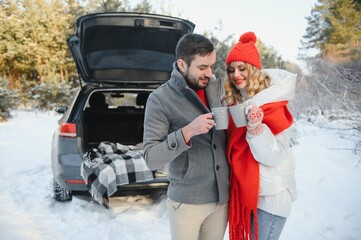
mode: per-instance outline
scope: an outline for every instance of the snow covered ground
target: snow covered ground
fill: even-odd
[[[52,175],[50,161],[51,138],[60,115],[50,112],[37,112],[17,111],[12,113],[14,117],[5,123],[0,123],[0,240],[93,240],[97,239],[106,240],[120,239],[125,240],[169,240],[169,228],[164,197],[155,202],[146,196],[111,197],[110,210],[103,208],[86,196],[77,196],[70,202],[63,203],[57,202],[52,198]],[[334,240],[361,240],[361,158],[352,151],[360,138],[350,130],[335,130],[335,123],[328,124],[328,128],[320,128],[301,121],[295,124],[299,136],[294,151],[297,163],[296,176],[299,196],[294,205],[293,211],[281,236],[281,240],[317,240],[321,239]],[[227,233],[224,239],[228,239]]]

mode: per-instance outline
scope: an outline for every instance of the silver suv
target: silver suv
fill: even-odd
[[[105,141],[141,147],[143,139],[143,130],[144,112],[148,95],[163,83],[169,79],[175,57],[175,46],[182,35],[192,32],[195,26],[192,22],[183,19],[161,15],[137,13],[101,13],[85,15],[79,18],[76,24],[77,29],[75,34],[68,39],[68,44],[75,62],[79,76],[80,86],[70,106],[64,107],[59,107],[57,111],[64,114],[59,121],[59,126],[53,135],[51,159],[52,165],[54,198],[59,201],[71,200],[72,194],[76,192],[89,190],[80,173],[84,153]],[[118,190],[166,189],[169,183],[166,174],[157,170],[154,174],[154,180],[139,183],[135,183],[119,186]]]

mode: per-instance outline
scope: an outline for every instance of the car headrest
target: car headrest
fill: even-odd
[[[137,96],[136,100],[136,104],[140,106],[145,106],[150,93],[139,93]]]

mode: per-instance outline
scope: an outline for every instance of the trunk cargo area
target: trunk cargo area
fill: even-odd
[[[124,93],[95,93],[90,96],[88,106],[85,108],[83,116],[83,146],[85,151],[98,146],[100,142],[106,141],[126,145],[139,145],[141,147],[143,140],[145,104],[149,93],[130,94]],[[106,98],[105,102],[98,96],[102,94]]]

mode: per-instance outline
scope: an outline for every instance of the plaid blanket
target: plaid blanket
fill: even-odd
[[[83,161],[81,165],[81,175],[86,182],[92,197],[104,207],[109,208],[109,196],[110,196],[117,191],[117,186],[132,183],[146,181],[154,179],[152,171],[147,167],[143,158],[143,152],[140,150],[131,150],[130,147],[117,143],[101,142],[97,148],[94,148],[86,152],[83,156]]]

